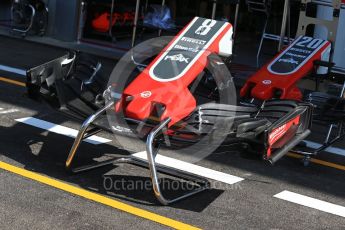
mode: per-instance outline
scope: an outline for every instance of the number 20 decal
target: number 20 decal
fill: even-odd
[[[302,37],[301,41],[297,42],[296,45],[300,47],[306,47],[311,49],[315,49],[321,45],[323,41],[324,40],[318,39],[317,39],[309,37]]]
[[[201,35],[207,35],[207,34],[216,23],[216,21],[211,19],[206,19],[208,20],[205,20],[202,24],[195,32],[196,34]]]

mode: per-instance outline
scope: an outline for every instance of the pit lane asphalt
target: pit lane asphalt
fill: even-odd
[[[123,178],[127,181],[144,181],[149,179],[148,170],[130,165],[123,165],[116,167],[109,167],[81,174],[71,175],[64,171],[64,162],[73,139],[16,122],[15,119],[31,116],[75,129],[80,125],[43,104],[33,101],[25,97],[25,88],[0,81],[0,108],[19,110],[15,112],[0,115],[0,161],[8,163],[103,195],[140,208],[201,228],[211,229],[342,229],[345,225],[345,218],[284,201],[273,197],[277,193],[287,190],[343,206],[345,206],[345,190],[344,171],[315,164],[303,168],[297,159],[286,157],[273,166],[268,165],[258,159],[243,156],[234,152],[214,154],[197,164],[202,166],[244,178],[244,180],[232,186],[212,181],[213,188],[191,198],[167,207],[159,205],[153,196],[152,190],[139,190],[115,189],[108,191],[103,184],[105,174],[119,180]],[[0,169],[0,223],[3,229],[33,228],[38,229],[78,229],[82,228],[99,229],[135,229],[140,228],[161,229],[165,226],[126,213],[22,177]],[[115,140],[108,144],[94,145],[83,143],[77,161],[87,163],[90,159],[99,157],[106,153],[128,154],[128,152],[115,148],[120,144]],[[127,149],[134,152],[144,150],[143,143],[131,142]],[[21,78],[1,71],[0,76],[5,76],[17,80]],[[325,160],[333,161],[333,156],[323,153],[320,157]],[[99,136],[114,139],[113,135],[102,132]],[[344,163],[342,158],[337,157],[337,163]]]

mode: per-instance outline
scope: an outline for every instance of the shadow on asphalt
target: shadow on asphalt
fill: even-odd
[[[11,127],[0,127],[0,136],[2,144],[0,144],[0,152],[5,156],[23,165],[25,169],[46,175],[53,178],[77,185],[88,190],[119,199],[139,204],[151,206],[160,206],[154,195],[150,182],[149,171],[140,167],[123,165],[115,166],[111,165],[86,172],[75,174],[65,171],[64,164],[69,150],[73,142],[72,138],[67,137],[41,130],[21,123],[18,123]],[[75,161],[75,166],[91,164],[97,162],[93,159],[103,158],[104,154],[111,157],[115,152],[117,156],[127,156],[129,152],[104,144],[95,146],[87,143],[82,143],[77,153]],[[183,209],[195,212],[201,212],[220,195],[225,191],[210,188],[207,192],[203,192],[189,199],[184,200],[173,205],[176,209]],[[160,183],[164,185],[163,194],[168,198],[172,198],[187,191],[195,188],[183,181],[175,180],[160,174],[162,179]],[[111,187],[107,182],[111,179]],[[120,168],[120,175],[116,175],[118,172]]]

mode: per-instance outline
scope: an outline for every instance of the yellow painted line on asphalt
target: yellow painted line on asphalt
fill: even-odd
[[[319,159],[313,158],[312,159],[311,157],[310,162],[321,165],[333,168],[340,170],[345,171],[345,166],[343,165],[336,164],[331,162],[325,161]],[[294,158],[301,159],[303,158],[303,156],[298,154],[292,153],[288,153],[287,156]]]
[[[0,77],[0,81],[7,82],[5,83],[13,84],[19,86],[26,87],[26,84],[23,82],[18,81],[14,80],[8,78]]]
[[[199,228],[177,221],[136,207],[115,200],[101,195],[66,183],[50,178],[49,177],[14,166],[1,161],[0,162],[0,169],[2,169],[10,172],[30,179],[53,187],[85,198],[114,208],[151,221],[170,227],[176,229],[199,229]]]

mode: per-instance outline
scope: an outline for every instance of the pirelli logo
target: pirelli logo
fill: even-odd
[[[187,37],[183,37],[182,36],[181,41],[183,41],[195,44],[201,45],[205,45],[206,43],[206,41],[198,39]]]

